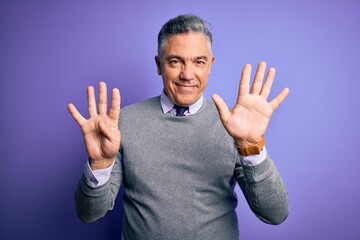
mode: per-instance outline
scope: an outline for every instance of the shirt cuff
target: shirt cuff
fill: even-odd
[[[108,168],[96,170],[92,170],[90,166],[88,160],[86,165],[85,167],[84,172],[84,173],[87,185],[94,188],[94,187],[98,187],[104,185],[110,178],[111,172],[115,162],[115,159],[111,166],[108,167]]]
[[[258,165],[263,162],[266,158],[267,156],[267,152],[265,146],[263,148],[258,155],[242,156],[240,155],[241,162],[245,165],[249,166],[253,166]]]

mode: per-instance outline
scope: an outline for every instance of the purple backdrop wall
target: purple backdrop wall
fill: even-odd
[[[238,213],[241,239],[360,239],[360,196],[359,177],[360,163],[357,151],[360,146],[360,104],[358,67],[360,63],[360,2],[339,0],[331,1],[193,1],[187,0],[174,3],[167,1],[69,1],[2,1],[0,5],[0,100],[1,108],[0,131],[0,239],[120,239],[122,212],[120,197],[115,210],[98,222],[88,225],[81,223],[76,217],[73,200],[74,190],[86,161],[80,130],[67,112],[66,103],[73,102],[86,114],[85,86],[105,80],[110,87],[120,87],[122,95],[122,107],[158,94],[162,91],[161,80],[157,75],[153,58],[156,53],[156,36],[161,25],[170,18],[183,13],[196,13],[211,22],[214,34],[214,54],[216,58],[206,95],[217,92],[232,106],[236,98],[238,81],[242,66],[246,63],[256,64],[262,59],[278,69],[273,95],[287,85],[291,90],[290,96],[275,113],[267,131],[268,149],[288,187],[290,202],[290,215],[282,225],[274,227],[260,222],[250,211],[239,191]]]

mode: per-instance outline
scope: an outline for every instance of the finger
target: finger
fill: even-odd
[[[114,139],[113,131],[110,131],[110,127],[109,129],[104,122],[100,120],[98,123],[98,128],[100,131],[105,137],[106,138],[110,141],[113,141]]]
[[[78,111],[74,105],[70,103],[69,105],[68,103],[68,111],[69,111],[71,115],[78,124],[80,127],[85,121],[86,123],[86,120]]]
[[[106,125],[103,121],[100,120],[98,123],[98,129],[99,129],[101,133],[105,135],[105,137],[109,139],[109,136]]]
[[[262,83],[264,76],[266,68],[266,63],[262,61],[262,62],[259,63],[258,66],[254,79],[250,93],[253,94],[259,94],[262,86]]]
[[[242,74],[239,85],[238,96],[238,102],[241,95],[245,95],[249,93],[250,76],[251,72],[251,66],[250,64],[246,64],[243,69]]]
[[[265,81],[263,85],[261,90],[260,95],[266,99],[267,99],[270,93],[271,88],[273,83],[273,81],[275,77],[276,69],[274,68],[270,68],[267,74],[266,80]]]
[[[223,123],[227,122],[227,121],[231,115],[229,110],[226,104],[222,98],[218,95],[213,93],[212,98],[215,104],[219,114],[220,118]]]
[[[272,106],[273,111],[282,103],[289,93],[289,88],[284,88],[270,103],[271,108]]]
[[[115,88],[112,91],[112,101],[110,110],[109,115],[109,117],[115,120],[118,120],[120,112],[121,99],[119,89]]]
[[[99,102],[98,107],[99,115],[106,115],[107,113],[107,91],[106,84],[104,82],[100,82],[99,85]]]
[[[88,104],[88,112],[90,117],[95,116],[97,115],[96,104],[94,89],[92,86],[90,86],[87,88]]]

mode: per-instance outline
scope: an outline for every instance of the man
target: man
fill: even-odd
[[[161,29],[158,38],[158,54],[155,58],[158,74],[162,76],[164,89],[162,95],[125,108],[120,112],[120,94],[118,89],[113,89],[111,108],[107,116],[107,95],[105,83],[99,83],[99,103],[97,109],[95,100],[93,87],[88,87],[89,119],[85,119],[71,103],[68,107],[69,111],[81,128],[89,158],[88,162],[75,194],[77,212],[82,221],[91,222],[103,217],[107,211],[112,209],[121,184],[125,185],[123,200],[125,212],[123,226],[122,239],[169,239],[234,240],[239,238],[236,210],[237,201],[234,189],[236,182],[239,184],[252,210],[262,221],[272,224],[279,224],[287,217],[288,211],[287,191],[272,161],[267,154],[263,137],[272,113],[285,98],[289,91],[286,87],[274,100],[267,102],[276,69],[270,68],[262,85],[267,65],[262,61],[258,67],[250,90],[250,81],[251,65],[245,65],[241,77],[237,102],[231,111],[217,94],[212,96],[214,102],[204,99],[203,95],[214,59],[212,55],[212,36],[206,22],[197,16],[182,15],[168,21]]]

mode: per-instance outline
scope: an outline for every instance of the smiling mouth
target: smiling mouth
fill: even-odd
[[[186,94],[192,94],[195,90],[198,87],[195,85],[191,85],[177,84],[177,83],[175,84],[177,88],[179,93]]]
[[[188,89],[192,88],[196,88],[198,86],[194,85],[190,85],[184,84],[175,83],[177,87],[184,88],[190,88]]]

